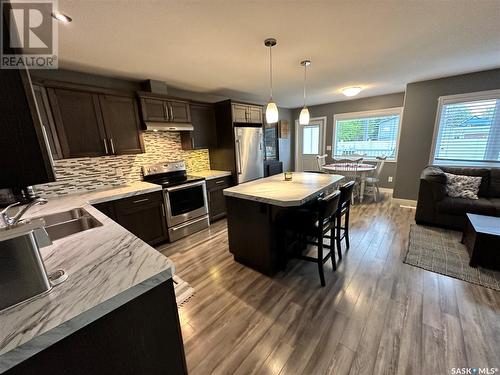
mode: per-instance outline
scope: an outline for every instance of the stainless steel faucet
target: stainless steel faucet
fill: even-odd
[[[41,198],[36,198],[24,207],[11,218],[8,214],[8,210],[11,208],[20,204],[20,202],[14,203],[8,206],[0,212],[0,215],[3,221],[5,226],[9,227],[18,224],[24,214],[32,207],[36,205],[43,205],[47,203],[47,199]]]

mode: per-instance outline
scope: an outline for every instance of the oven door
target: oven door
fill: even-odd
[[[206,186],[205,181],[199,181],[164,189],[164,194],[165,198],[167,223],[169,227],[177,225],[198,217],[203,216],[208,214],[208,208],[206,192]]]

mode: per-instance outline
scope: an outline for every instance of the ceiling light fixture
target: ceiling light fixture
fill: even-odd
[[[269,124],[276,123],[279,117],[277,105],[273,100],[273,92],[272,69],[272,47],[276,45],[277,43],[276,39],[273,38],[269,38],[264,41],[265,46],[269,48],[270,78],[270,99],[267,105],[266,110],[266,122]]]
[[[72,22],[72,18],[58,11],[54,11],[52,14],[52,17],[59,21],[64,23],[68,23]]]
[[[304,79],[303,94],[304,104],[299,116],[299,124],[302,125],[308,125],[310,120],[310,116],[309,111],[306,105],[306,87],[307,71],[307,67],[311,64],[311,60],[305,60],[300,63],[304,68]]]
[[[362,88],[360,87],[347,87],[342,89],[342,92],[345,96],[350,97],[354,96],[358,94],[362,91]]]

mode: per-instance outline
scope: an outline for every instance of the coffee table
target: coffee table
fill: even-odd
[[[464,243],[470,256],[470,267],[476,267],[479,265],[486,268],[500,270],[500,217],[496,217],[467,213],[467,221],[463,232],[462,243]]]

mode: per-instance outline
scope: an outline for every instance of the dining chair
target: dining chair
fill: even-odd
[[[291,210],[281,218],[282,236],[286,237],[288,233],[297,239],[299,245],[295,247],[295,251],[289,255],[299,259],[316,263],[318,268],[321,286],[325,287],[324,264],[331,258],[332,270],[336,271],[335,248],[335,223],[341,193],[338,190],[326,196],[321,197],[302,208],[295,209]],[[317,247],[317,252],[316,257],[303,254],[303,250],[307,249],[307,245],[312,245]],[[330,243],[324,243],[326,238]],[[328,250],[326,254],[324,252],[325,248]],[[289,249],[285,248],[286,253]]]
[[[359,166],[363,161],[363,157],[353,158],[334,158],[334,164],[340,164],[341,168],[336,173],[343,175],[347,181],[354,181],[355,185],[352,191],[352,202],[354,205],[355,198],[360,196],[360,191],[361,175],[359,172]]]
[[[377,164],[376,168],[373,172],[372,176],[366,177],[365,182],[365,189],[373,194],[374,201],[377,202],[380,196],[379,184],[380,180],[380,175],[385,163],[387,156],[381,156],[377,157]]]
[[[350,246],[349,237],[349,229],[350,209],[352,197],[352,193],[355,186],[355,181],[350,181],[339,187],[340,194],[338,208],[336,214],[336,222],[335,226],[336,232],[335,236],[339,260],[343,259],[342,258],[341,245],[342,240],[344,239],[346,244],[346,251],[348,251]],[[342,226],[342,218],[344,218],[344,222]]]
[[[326,163],[326,157],[329,155],[325,154],[323,155],[318,155],[316,156],[317,160],[318,169],[319,171],[323,171],[323,167]]]

